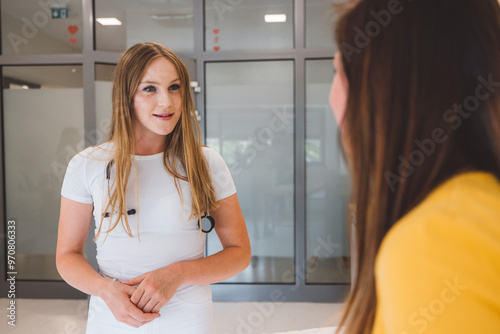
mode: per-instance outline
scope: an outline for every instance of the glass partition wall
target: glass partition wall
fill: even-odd
[[[348,217],[349,180],[337,140],[337,127],[328,104],[328,94],[333,75],[332,57],[336,49],[331,36],[333,18],[330,0],[224,0],[220,1],[174,0],[157,1],[117,0],[14,1],[0,0],[1,18],[0,75],[2,79],[1,101],[2,197],[1,206],[4,231],[9,220],[16,223],[16,271],[17,297],[42,298],[82,298],[86,297],[63,282],[54,267],[61,182],[69,159],[84,147],[107,141],[111,115],[111,92],[113,71],[122,51],[137,42],[154,41],[169,47],[181,57],[188,69],[205,144],[217,150],[225,159],[234,180],[252,244],[252,262],[245,271],[226,281],[212,286],[214,301],[301,301],[324,302],[342,301],[350,285],[350,259]],[[1,238],[0,251],[2,258],[2,289],[7,292],[6,238]],[[207,236],[207,254],[213,254],[222,248],[214,232]],[[89,236],[85,251],[94,266],[95,248]]]

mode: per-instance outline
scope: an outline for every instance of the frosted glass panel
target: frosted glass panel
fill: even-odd
[[[280,49],[293,48],[293,0],[255,0],[249,1],[238,0],[229,2],[217,1],[205,1],[205,43],[207,51],[236,50],[249,50]]]
[[[333,35],[334,27],[334,22],[335,16],[333,10],[333,4],[332,0],[305,0],[305,9],[306,41],[305,43],[307,48],[333,48],[334,44],[334,39]]]
[[[101,144],[109,139],[109,131],[111,123],[112,113],[112,87],[113,73],[115,69],[116,65],[100,64],[96,64],[95,69],[95,76],[96,80],[95,85],[96,111],[96,122],[97,126],[95,134],[96,144]]]
[[[260,62],[210,63],[206,64],[206,118],[207,126],[206,143],[218,151],[226,161],[233,177],[252,245],[252,264],[246,269],[228,282],[253,282],[294,283],[294,180],[293,127],[294,123],[293,88],[293,61],[265,61]],[[208,253],[212,254],[222,249],[215,234],[210,232],[208,240]]]
[[[332,60],[310,60],[306,62],[306,217],[307,221],[306,229],[307,283],[350,283],[350,260],[347,215],[347,211],[349,196],[349,179],[338,143],[338,128],[331,109],[328,104],[328,96],[334,72]]]
[[[159,43],[177,52],[188,52],[194,50],[193,9],[193,0],[144,1],[136,0],[95,0],[95,18],[116,18],[122,25],[104,25],[99,22],[95,22],[96,40],[96,50],[122,52],[135,43],[151,41]]]
[[[3,67],[4,89],[3,93],[4,103],[5,177],[7,218],[16,220],[16,266],[18,279],[49,280],[61,280],[55,266],[55,256],[60,203],[60,190],[67,164],[72,157],[84,147],[83,122],[83,96],[81,66],[32,66],[30,67]]]
[[[3,0],[1,4],[1,20],[2,54],[50,54],[73,53],[81,53],[83,44],[82,21],[82,0],[66,0],[62,1],[50,0],[37,1],[31,0],[17,0],[13,1]]]

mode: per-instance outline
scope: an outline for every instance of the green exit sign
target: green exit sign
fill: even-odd
[[[68,9],[66,8],[53,8],[51,9],[52,19],[64,19],[68,18]]]

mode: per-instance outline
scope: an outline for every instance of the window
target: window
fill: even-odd
[[[55,267],[55,256],[60,198],[60,190],[67,164],[74,155],[84,148],[82,70],[81,66],[3,66],[3,106],[4,124],[2,129],[4,136],[6,208],[6,218],[16,220],[16,266],[19,279],[54,280],[61,279]]]
[[[12,54],[16,55],[29,54],[56,54],[81,53],[83,45],[82,22],[82,2],[75,0],[64,1],[65,5],[61,5],[55,1],[42,1],[20,0],[12,1],[2,0],[1,6],[2,54]]]
[[[152,41],[163,45],[176,52],[189,52],[194,50],[193,19],[193,0],[180,0],[164,2],[160,1],[120,0],[95,0],[95,16],[96,50],[122,52],[135,43]],[[102,19],[116,19],[111,22]]]
[[[261,61],[259,62],[236,62],[208,63],[206,69],[206,86],[207,102],[206,106],[207,144],[217,150],[225,160],[230,170],[237,189],[238,196],[253,248],[251,265],[246,270],[229,281],[234,282],[259,283],[294,283],[294,175],[293,152],[293,61]],[[215,235],[211,233],[208,245],[209,253],[215,253],[223,248]]]
[[[238,1],[207,1],[205,5],[205,43],[207,51],[234,50],[255,50],[278,49],[288,49],[293,48],[293,0],[258,0],[246,1],[240,0]]]
[[[307,283],[350,283],[350,257],[347,219],[348,191],[349,179],[338,143],[338,128],[332,112],[328,103],[328,97],[333,76],[333,67],[331,58],[326,60],[306,60],[306,199],[307,227],[306,231],[307,257]]]

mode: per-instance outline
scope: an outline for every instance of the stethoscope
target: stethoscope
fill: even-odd
[[[198,226],[200,229],[200,223],[201,221],[202,223],[201,227],[201,231],[205,233],[209,233],[213,230],[215,226],[215,222],[214,218],[209,215],[208,212],[205,212],[198,221]],[[111,169],[114,163],[114,158],[107,163],[105,174],[108,185],[108,192],[109,190],[109,185],[111,173]],[[203,223],[202,221],[205,219],[210,223],[210,227],[208,229],[204,228],[203,227]],[[136,214],[136,209],[131,209],[127,211],[127,215],[132,215]],[[103,214],[104,218],[109,218],[111,213],[107,212]]]

